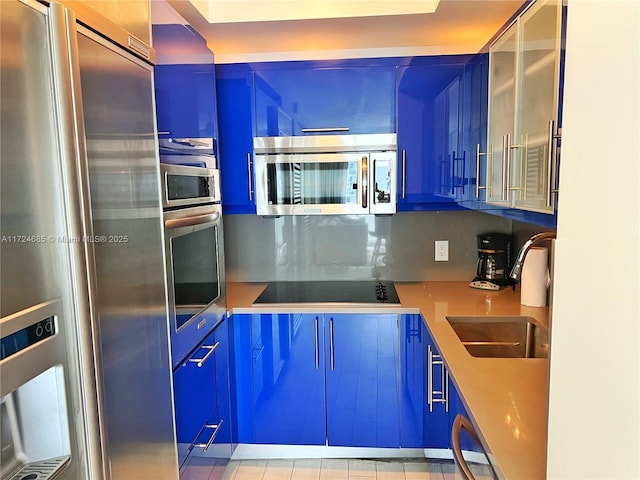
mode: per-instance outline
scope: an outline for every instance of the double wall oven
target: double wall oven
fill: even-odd
[[[206,143],[199,139],[179,139],[172,144],[185,148],[161,149],[160,161],[167,279],[177,447],[179,466],[183,465],[191,454],[197,450],[207,454],[230,456],[219,442],[230,442],[230,427],[225,400],[228,382],[226,377],[228,341],[224,319],[226,312],[224,285],[224,269],[222,219],[219,178],[213,151],[206,151]],[[211,448],[214,442],[223,449]]]
[[[222,238],[222,213],[218,171],[215,167],[215,157],[211,155],[188,155],[176,156],[167,162],[167,156],[161,150],[161,179],[168,293],[172,360],[174,369],[191,353],[224,316],[226,309],[224,297],[224,266]]]

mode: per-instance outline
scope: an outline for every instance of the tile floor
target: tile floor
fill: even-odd
[[[180,480],[375,480],[452,480],[461,478],[455,472],[454,465],[450,462],[421,461],[420,459],[392,460],[326,459],[262,460],[225,461],[193,456],[181,470]]]

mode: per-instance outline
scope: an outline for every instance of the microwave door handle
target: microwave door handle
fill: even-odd
[[[364,209],[368,208],[368,157],[363,155],[362,160],[362,208]]]
[[[220,212],[214,212],[214,213],[189,217],[183,218],[165,220],[165,228],[170,229],[199,225],[207,223],[216,222],[220,219]]]

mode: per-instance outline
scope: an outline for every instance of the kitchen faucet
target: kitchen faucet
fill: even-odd
[[[554,239],[556,238],[556,232],[542,232],[534,235],[526,241],[520,250],[516,258],[515,262],[509,275],[510,278],[517,282],[520,280],[523,265],[526,256],[531,247],[542,241]]]

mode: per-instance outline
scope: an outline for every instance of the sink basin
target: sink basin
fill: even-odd
[[[469,353],[475,357],[512,358],[548,358],[548,330],[539,325],[533,318],[521,316],[454,316],[446,318]]]

